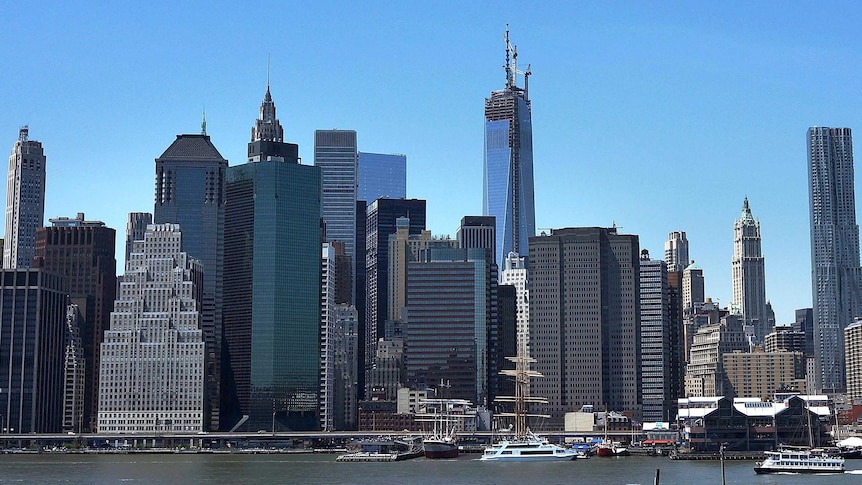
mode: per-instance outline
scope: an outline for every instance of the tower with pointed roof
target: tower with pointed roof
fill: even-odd
[[[756,343],[762,343],[766,335],[771,332],[771,323],[768,318],[765,284],[765,263],[761,248],[761,239],[760,222],[754,218],[746,196],[744,201],[740,219],[734,222],[734,246],[732,267],[733,305],[743,317],[744,325],[749,325],[753,327]]]
[[[505,37],[506,45],[506,85],[504,89],[492,92],[490,97],[485,99],[485,119],[483,215],[496,217],[496,262],[499,268],[504,266],[504,260],[511,251],[526,257],[529,268],[528,238],[535,235],[535,217],[531,109],[527,86],[531,72],[529,66],[525,72],[517,69],[517,48],[509,43],[508,26]],[[517,86],[517,74],[524,74],[524,88]]]
[[[218,151],[207,134],[185,134],[178,135],[176,139],[155,162],[156,166],[155,199],[153,222],[157,224],[171,223],[180,225],[182,233],[182,251],[201,262],[203,267],[203,296],[201,306],[201,325],[206,345],[206,413],[205,428],[218,430],[221,368],[222,334],[222,311],[224,208],[224,183],[228,162]]]
[[[29,268],[35,252],[35,237],[36,229],[42,227],[44,216],[46,172],[46,161],[41,142],[29,139],[29,126],[22,126],[19,131],[18,141],[14,144],[9,160],[9,166],[7,174],[7,196],[4,245],[3,252],[3,268],[9,269],[22,268]]]
[[[268,86],[258,117],[254,124],[247,163],[229,167],[226,172],[225,198],[224,319],[226,361],[223,388],[222,428],[253,432],[260,429],[313,430],[318,428],[318,400],[321,394],[321,296],[320,169],[299,163],[298,145],[283,142],[283,131],[275,115],[275,108]]]

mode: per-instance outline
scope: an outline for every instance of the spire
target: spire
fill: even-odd
[[[202,113],[201,132],[202,135],[206,135],[206,121],[205,112],[205,108],[204,106]]]
[[[270,87],[270,61],[268,56],[267,73],[267,85],[266,92],[260,107],[259,116],[251,132],[251,141],[253,142],[262,140],[269,141],[283,142],[283,130],[276,116],[276,108],[271,96]]]
[[[744,200],[741,217],[741,222],[753,222],[754,218],[751,211],[748,200],[746,195]]]

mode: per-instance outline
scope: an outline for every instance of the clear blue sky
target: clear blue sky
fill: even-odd
[[[860,4],[856,2],[481,2],[75,2],[0,2],[0,149],[10,150],[20,125],[29,124],[31,137],[43,142],[48,160],[46,219],[81,211],[116,228],[122,242],[127,212],[153,210],[154,161],[179,133],[198,133],[204,106],[211,139],[232,165],[244,163],[251,129],[266,87],[267,55],[271,55],[272,92],[287,140],[298,143],[305,163],[312,164],[314,129],[357,129],[360,150],[408,155],[408,196],[428,199],[428,227],[436,234],[453,234],[462,216],[482,213],[483,98],[504,84],[504,30],[507,22],[522,65],[531,64],[537,227],[622,226],[621,232],[640,235],[641,246],[660,259],[668,231],[686,230],[692,256],[705,271],[707,294],[727,305],[731,299],[732,226],[747,195],[762,227],[769,297],[782,324],[793,320],[793,309],[811,306],[808,200],[805,134],[808,126],[848,126],[862,136],[860,92]]]

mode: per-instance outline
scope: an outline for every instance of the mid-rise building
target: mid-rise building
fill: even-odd
[[[220,379],[221,375],[223,278],[225,197],[224,186],[228,162],[218,151],[203,128],[202,133],[178,135],[174,141],[155,162],[155,200],[153,220],[156,224],[170,223],[179,225],[182,230],[183,252],[200,261],[203,267],[203,297],[200,308],[203,334],[206,344],[206,429],[218,429],[220,418]]]
[[[761,249],[761,241],[760,222],[753,217],[747,197],[744,200],[741,218],[734,223],[734,247],[732,263],[732,273],[733,301],[734,305],[742,315],[744,324],[752,326],[754,331],[754,339],[756,343],[762,343],[765,336],[771,331],[772,323],[768,317],[765,283],[765,264]]]
[[[844,389],[845,383],[845,357],[843,331],[862,311],[862,270],[860,264],[859,231],[856,219],[854,169],[851,129],[845,128],[811,127],[807,133],[810,203],[812,279],[815,354],[817,391]]]
[[[793,330],[801,332],[805,335],[805,351],[806,356],[813,357],[815,354],[814,335],[813,308],[795,309],[795,320],[793,324]]]
[[[727,381],[723,366],[722,355],[734,352],[744,352],[749,349],[742,323],[738,315],[724,315],[718,323],[711,323],[700,326],[693,337],[686,377],[686,395],[694,397],[731,395],[732,390]]]
[[[666,263],[662,260],[655,260],[650,258],[648,250],[644,249],[641,253],[639,264],[640,272],[640,305],[641,313],[640,328],[641,340],[640,344],[641,362],[642,418],[644,422],[662,422],[667,420],[671,405],[671,347],[668,281]]]
[[[129,433],[144,432],[197,433],[205,430],[205,342],[201,327],[200,301],[202,297],[202,264],[182,251],[182,232],[178,224],[151,224],[142,241],[136,241],[111,314],[110,327],[101,346],[98,417],[98,433]]]
[[[359,391],[358,382],[358,340],[359,336],[358,327],[359,314],[353,305],[340,304],[335,307],[335,320],[334,330],[329,340],[334,349],[333,354],[334,366],[333,403],[334,411],[334,430],[352,430],[357,429],[358,421],[358,395]]]
[[[639,244],[637,235],[618,234],[616,228],[587,227],[555,229],[548,235],[530,238],[530,354],[536,361],[530,367],[546,377],[530,381],[531,394],[548,398],[547,405],[535,405],[535,411],[552,416],[548,424],[562,426],[565,413],[574,411],[587,404],[599,405],[606,404],[611,409],[639,414],[641,401],[641,371],[639,281]]]
[[[358,159],[358,177],[357,200],[363,200],[369,203],[379,198],[406,198],[407,168],[407,156],[402,154],[387,154],[359,152]]]
[[[805,358],[801,352],[790,352],[786,351],[768,352],[757,350],[753,352],[744,352],[738,351],[721,355],[722,365],[729,387],[724,395],[746,398],[759,398],[765,401],[772,399],[776,392],[782,389],[794,389],[802,393],[806,393],[805,369]]]
[[[517,85],[517,77],[520,72],[517,67],[517,50],[510,44],[507,29],[506,36],[506,83],[504,89],[492,91],[490,97],[485,99],[485,121],[483,215],[495,217],[496,229],[495,262],[499,268],[504,266],[503,260],[511,251],[527,257],[529,246],[528,238],[535,235],[535,215],[531,105],[528,93],[529,68],[525,74],[523,89]]]
[[[83,351],[82,357],[85,365],[83,414],[76,423],[83,426],[80,431],[95,430],[98,401],[99,357],[104,332],[108,327],[117,289],[115,252],[116,244],[116,231],[100,221],[86,221],[83,213],[78,213],[75,218],[63,217],[50,219],[50,226],[36,230],[36,248],[33,266],[64,276],[64,287],[70,302],[77,307],[76,324]]]
[[[42,227],[44,218],[46,175],[46,159],[41,142],[29,139],[29,126],[23,126],[19,131],[18,139],[14,145],[9,160],[9,168],[7,174],[7,185],[5,231],[3,255],[3,269],[29,268],[35,252],[35,236],[37,228]]]
[[[683,272],[690,263],[689,254],[689,243],[687,239],[685,231],[675,231],[668,234],[668,239],[665,243],[665,261],[668,272]]]
[[[857,321],[845,328],[844,335],[844,340],[847,358],[846,366],[847,386],[847,396],[852,399],[862,399],[862,321]]]
[[[805,353],[806,344],[804,332],[794,330],[791,326],[775,326],[773,332],[767,334],[764,340],[763,348],[765,352],[777,352],[781,351],[790,352],[798,352]]]
[[[0,272],[0,383],[0,412],[3,416],[1,427],[11,434],[44,433],[60,433],[63,423],[65,346],[67,298],[62,277],[48,272],[43,269],[5,269]]]

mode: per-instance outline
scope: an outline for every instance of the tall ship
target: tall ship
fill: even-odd
[[[527,426],[527,417],[549,418],[547,415],[527,414],[527,405],[531,403],[548,403],[545,398],[528,396],[527,389],[530,377],[544,377],[540,372],[527,370],[527,364],[537,361],[528,357],[507,357],[507,360],[514,362],[517,367],[513,370],[502,370],[501,374],[514,377],[515,389],[515,396],[501,396],[496,398],[497,402],[513,402],[514,412],[497,414],[498,416],[514,418],[513,428],[514,436],[497,441],[486,447],[480,461],[568,461],[574,459],[578,454],[575,450],[565,448],[549,442],[534,434]]]
[[[423,448],[425,457],[430,459],[447,458],[455,458],[459,457],[458,432],[465,432],[465,426],[468,421],[475,423],[476,412],[469,401],[460,399],[425,399],[420,402],[419,411],[416,416],[417,421],[429,423],[429,431],[423,438]]]

